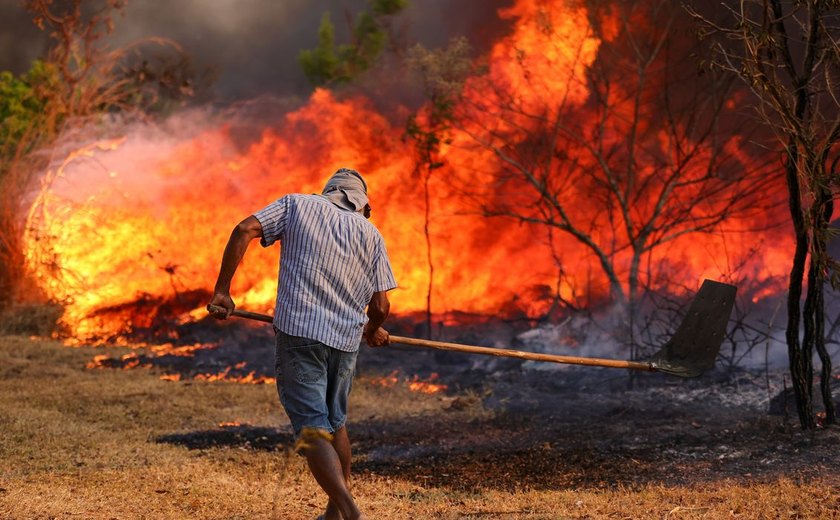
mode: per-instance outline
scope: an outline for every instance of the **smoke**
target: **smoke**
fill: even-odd
[[[267,94],[278,96],[305,96],[311,89],[296,60],[299,50],[316,46],[318,25],[324,12],[330,12],[336,30],[337,42],[348,42],[349,21],[368,4],[363,0],[215,0],[211,2],[204,0],[145,0],[129,2],[121,15],[116,18],[112,44],[119,45],[154,36],[173,39],[190,55],[196,71],[214,70],[218,78],[212,89],[212,95],[223,101],[251,98]],[[496,16],[497,9],[511,3],[511,0],[492,0],[480,3],[480,7],[469,0],[425,0],[412,2],[407,10],[395,19],[393,27],[401,43],[408,45],[418,42],[430,47],[442,46],[452,37],[465,34],[479,50],[488,45],[508,27]],[[7,1],[0,3],[0,44],[4,51],[0,57],[0,69],[20,73],[27,70],[32,60],[43,54],[47,47],[48,36],[37,30],[20,2]]]
[[[0,3],[0,50],[0,70],[9,70],[17,74],[24,72],[28,69],[32,61],[44,53],[47,48],[48,38],[32,22],[31,17],[21,6],[19,2],[6,0]]]

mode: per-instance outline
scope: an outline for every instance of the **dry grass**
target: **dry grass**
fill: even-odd
[[[34,304],[13,304],[0,309],[0,335],[7,335],[11,334],[49,336],[56,330],[58,322],[63,312],[63,307],[57,304]]]
[[[0,518],[259,518],[312,519],[326,500],[308,474],[301,457],[240,445],[191,450],[176,444],[156,442],[158,436],[186,432],[219,431],[220,422],[237,421],[258,426],[283,427],[286,423],[272,386],[193,382],[164,382],[151,370],[120,371],[83,369],[94,350],[65,348],[53,342],[8,335],[0,340]],[[428,486],[416,479],[388,477],[371,472],[357,476],[353,490],[364,510],[374,518],[637,518],[702,519],[733,518],[840,518],[839,476],[835,475],[804,482],[782,479],[753,485],[728,480],[687,487],[672,487],[664,483],[633,488],[534,490],[511,490]],[[363,381],[354,388],[351,418],[377,416],[377,420],[398,421],[412,415],[433,418],[446,413],[444,420],[469,427],[470,420],[489,414],[476,405],[457,411],[446,411],[440,398],[366,385]]]

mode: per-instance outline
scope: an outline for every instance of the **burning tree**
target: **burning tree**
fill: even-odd
[[[812,430],[816,425],[812,400],[814,348],[822,361],[821,390],[827,424],[835,423],[836,416],[830,388],[832,361],[826,348],[824,287],[828,278],[835,287],[840,281],[839,265],[827,254],[827,243],[834,233],[829,226],[833,213],[833,199],[837,191],[840,132],[840,100],[837,96],[837,83],[840,78],[840,9],[835,2],[816,0],[804,2],[786,2],[779,0],[745,0],[738,3],[724,4],[726,18],[719,21],[695,9],[689,10],[701,23],[707,36],[719,37],[713,45],[716,52],[715,66],[741,79],[757,98],[756,109],[761,121],[771,130],[784,152],[784,169],[790,213],[795,235],[795,246],[789,281],[786,339],[799,419],[803,428]],[[802,301],[806,263],[808,267],[804,307]]]
[[[588,11],[582,7],[544,6],[529,12],[509,12],[508,16],[528,17],[530,29],[509,61],[491,61],[486,74],[468,79],[453,109],[452,148],[470,148],[473,162],[457,164],[459,187],[483,216],[507,218],[570,237],[597,261],[612,300],[628,307],[632,325],[642,286],[663,286],[663,273],[674,268],[660,250],[692,233],[723,233],[736,218],[741,226],[751,214],[759,212],[754,194],[773,181],[760,164],[742,150],[741,129],[731,111],[732,79],[722,74],[697,75],[692,56],[697,43],[681,37],[691,22],[682,10],[665,1],[601,5],[594,1]],[[564,251],[554,251],[562,262]]]
[[[3,116],[0,147],[0,263],[5,267],[0,274],[0,305],[19,297],[19,285],[24,278],[23,221],[35,174],[44,170],[51,159],[44,149],[60,134],[93,118],[116,112],[140,114],[162,107],[163,100],[183,99],[192,94],[192,80],[194,73],[178,47],[172,42],[158,39],[146,40],[140,43],[151,43],[165,50],[152,61],[140,59],[139,45],[110,49],[105,40],[113,29],[113,16],[125,5],[122,0],[94,3],[73,0],[69,2],[54,2],[50,0],[27,0],[24,5],[40,29],[50,31],[52,45],[44,59],[35,62],[29,73],[17,78],[6,72],[0,79],[0,89],[4,97],[0,112]]]
[[[414,145],[415,156],[415,174],[421,178],[423,186],[424,202],[424,234],[426,245],[428,272],[428,282],[426,300],[427,337],[432,338],[432,297],[434,286],[434,266],[430,228],[431,222],[431,195],[430,184],[434,171],[444,167],[442,148],[450,143],[451,137],[454,103],[458,92],[463,86],[463,82],[472,70],[468,56],[470,51],[469,46],[464,38],[453,40],[449,48],[430,53],[418,45],[411,50],[408,60],[411,68],[419,71],[423,80],[424,93],[429,102],[420,112],[409,117],[406,127],[405,137],[411,140]]]

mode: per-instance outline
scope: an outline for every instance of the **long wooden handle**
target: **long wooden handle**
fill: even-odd
[[[273,317],[269,315],[261,314],[247,311],[237,310],[232,311],[232,315],[239,317],[260,321],[268,323],[273,323]]]
[[[581,365],[629,369],[647,371],[655,371],[656,367],[651,363],[638,362],[610,359],[569,356],[546,354],[506,349],[459,344],[390,335],[391,342],[437,349],[514,358],[529,360]]]
[[[622,360],[568,356],[556,355],[486,347],[443,342],[415,338],[390,335],[390,342],[436,349],[530,360],[568,364],[628,369],[646,371],[657,371],[654,363],[637,362]],[[272,316],[237,309],[230,314],[239,317],[269,323],[273,323]],[[224,314],[225,310],[219,307],[208,305],[208,311],[212,314]]]

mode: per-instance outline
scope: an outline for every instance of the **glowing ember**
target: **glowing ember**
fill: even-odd
[[[118,346],[129,347],[135,349],[148,349],[148,352],[143,353],[141,356],[147,360],[166,356],[185,357],[193,357],[196,351],[215,348],[215,344],[199,343],[191,345],[186,345],[176,346],[171,343],[167,343],[158,345],[150,345],[143,343],[128,343],[124,341],[118,342]],[[115,360],[107,355],[97,355],[85,366],[88,368],[102,368]],[[140,360],[141,354],[133,352],[124,355],[120,358],[121,366],[132,365],[131,368],[140,364]]]
[[[122,368],[126,370],[134,368],[141,366],[141,361],[138,355],[134,353],[123,355],[121,359],[123,363]]]
[[[432,373],[428,379],[424,380],[416,375],[406,379],[402,379],[402,382],[413,392],[429,394],[434,394],[444,391],[448,388],[446,384],[439,383],[435,383],[439,377],[437,373]],[[400,383],[399,371],[395,370],[387,376],[376,377],[372,378],[368,381],[371,386],[375,386],[387,388],[391,388]]]
[[[824,427],[827,415],[826,412],[817,412],[815,415],[816,423],[818,427]]]
[[[215,344],[200,343],[178,346],[169,344],[134,346],[138,350],[143,349],[143,352],[134,351],[115,358],[108,355],[98,355],[86,364],[86,368],[91,369],[116,368],[124,370],[135,368],[149,368],[157,366],[155,361],[165,357],[178,358],[193,358],[198,351],[217,348]],[[219,372],[198,373],[190,376],[182,373],[169,373],[159,376],[161,380],[175,382],[183,380],[184,378],[203,381],[218,381],[245,384],[274,384],[276,378],[260,375],[254,369],[244,374],[243,373],[248,363],[243,361],[226,368]]]
[[[258,376],[254,370],[243,376],[231,375],[231,370],[235,369],[240,370],[245,367],[246,363],[241,362],[218,373],[212,373],[198,374],[194,376],[194,380],[213,381],[221,381],[245,384],[275,384],[276,379],[272,377]]]
[[[215,348],[217,345],[206,343],[198,343],[191,345],[186,345],[176,346],[171,343],[165,343],[167,344],[156,345],[148,347],[149,349],[155,356],[160,357],[167,355],[179,357],[193,357],[196,351]]]
[[[439,383],[434,383],[439,377],[437,373],[432,373],[427,381],[420,380],[416,374],[413,379],[407,382],[409,389],[414,392],[418,392],[428,394],[433,394],[444,391],[448,388],[447,385]]]
[[[399,371],[395,369],[392,373],[387,376],[377,377],[371,378],[369,382],[370,385],[388,388],[394,387],[399,381],[398,375]]]
[[[91,369],[102,368],[106,368],[107,364],[112,358],[107,355],[96,355],[91,361],[86,364],[86,368]]]

